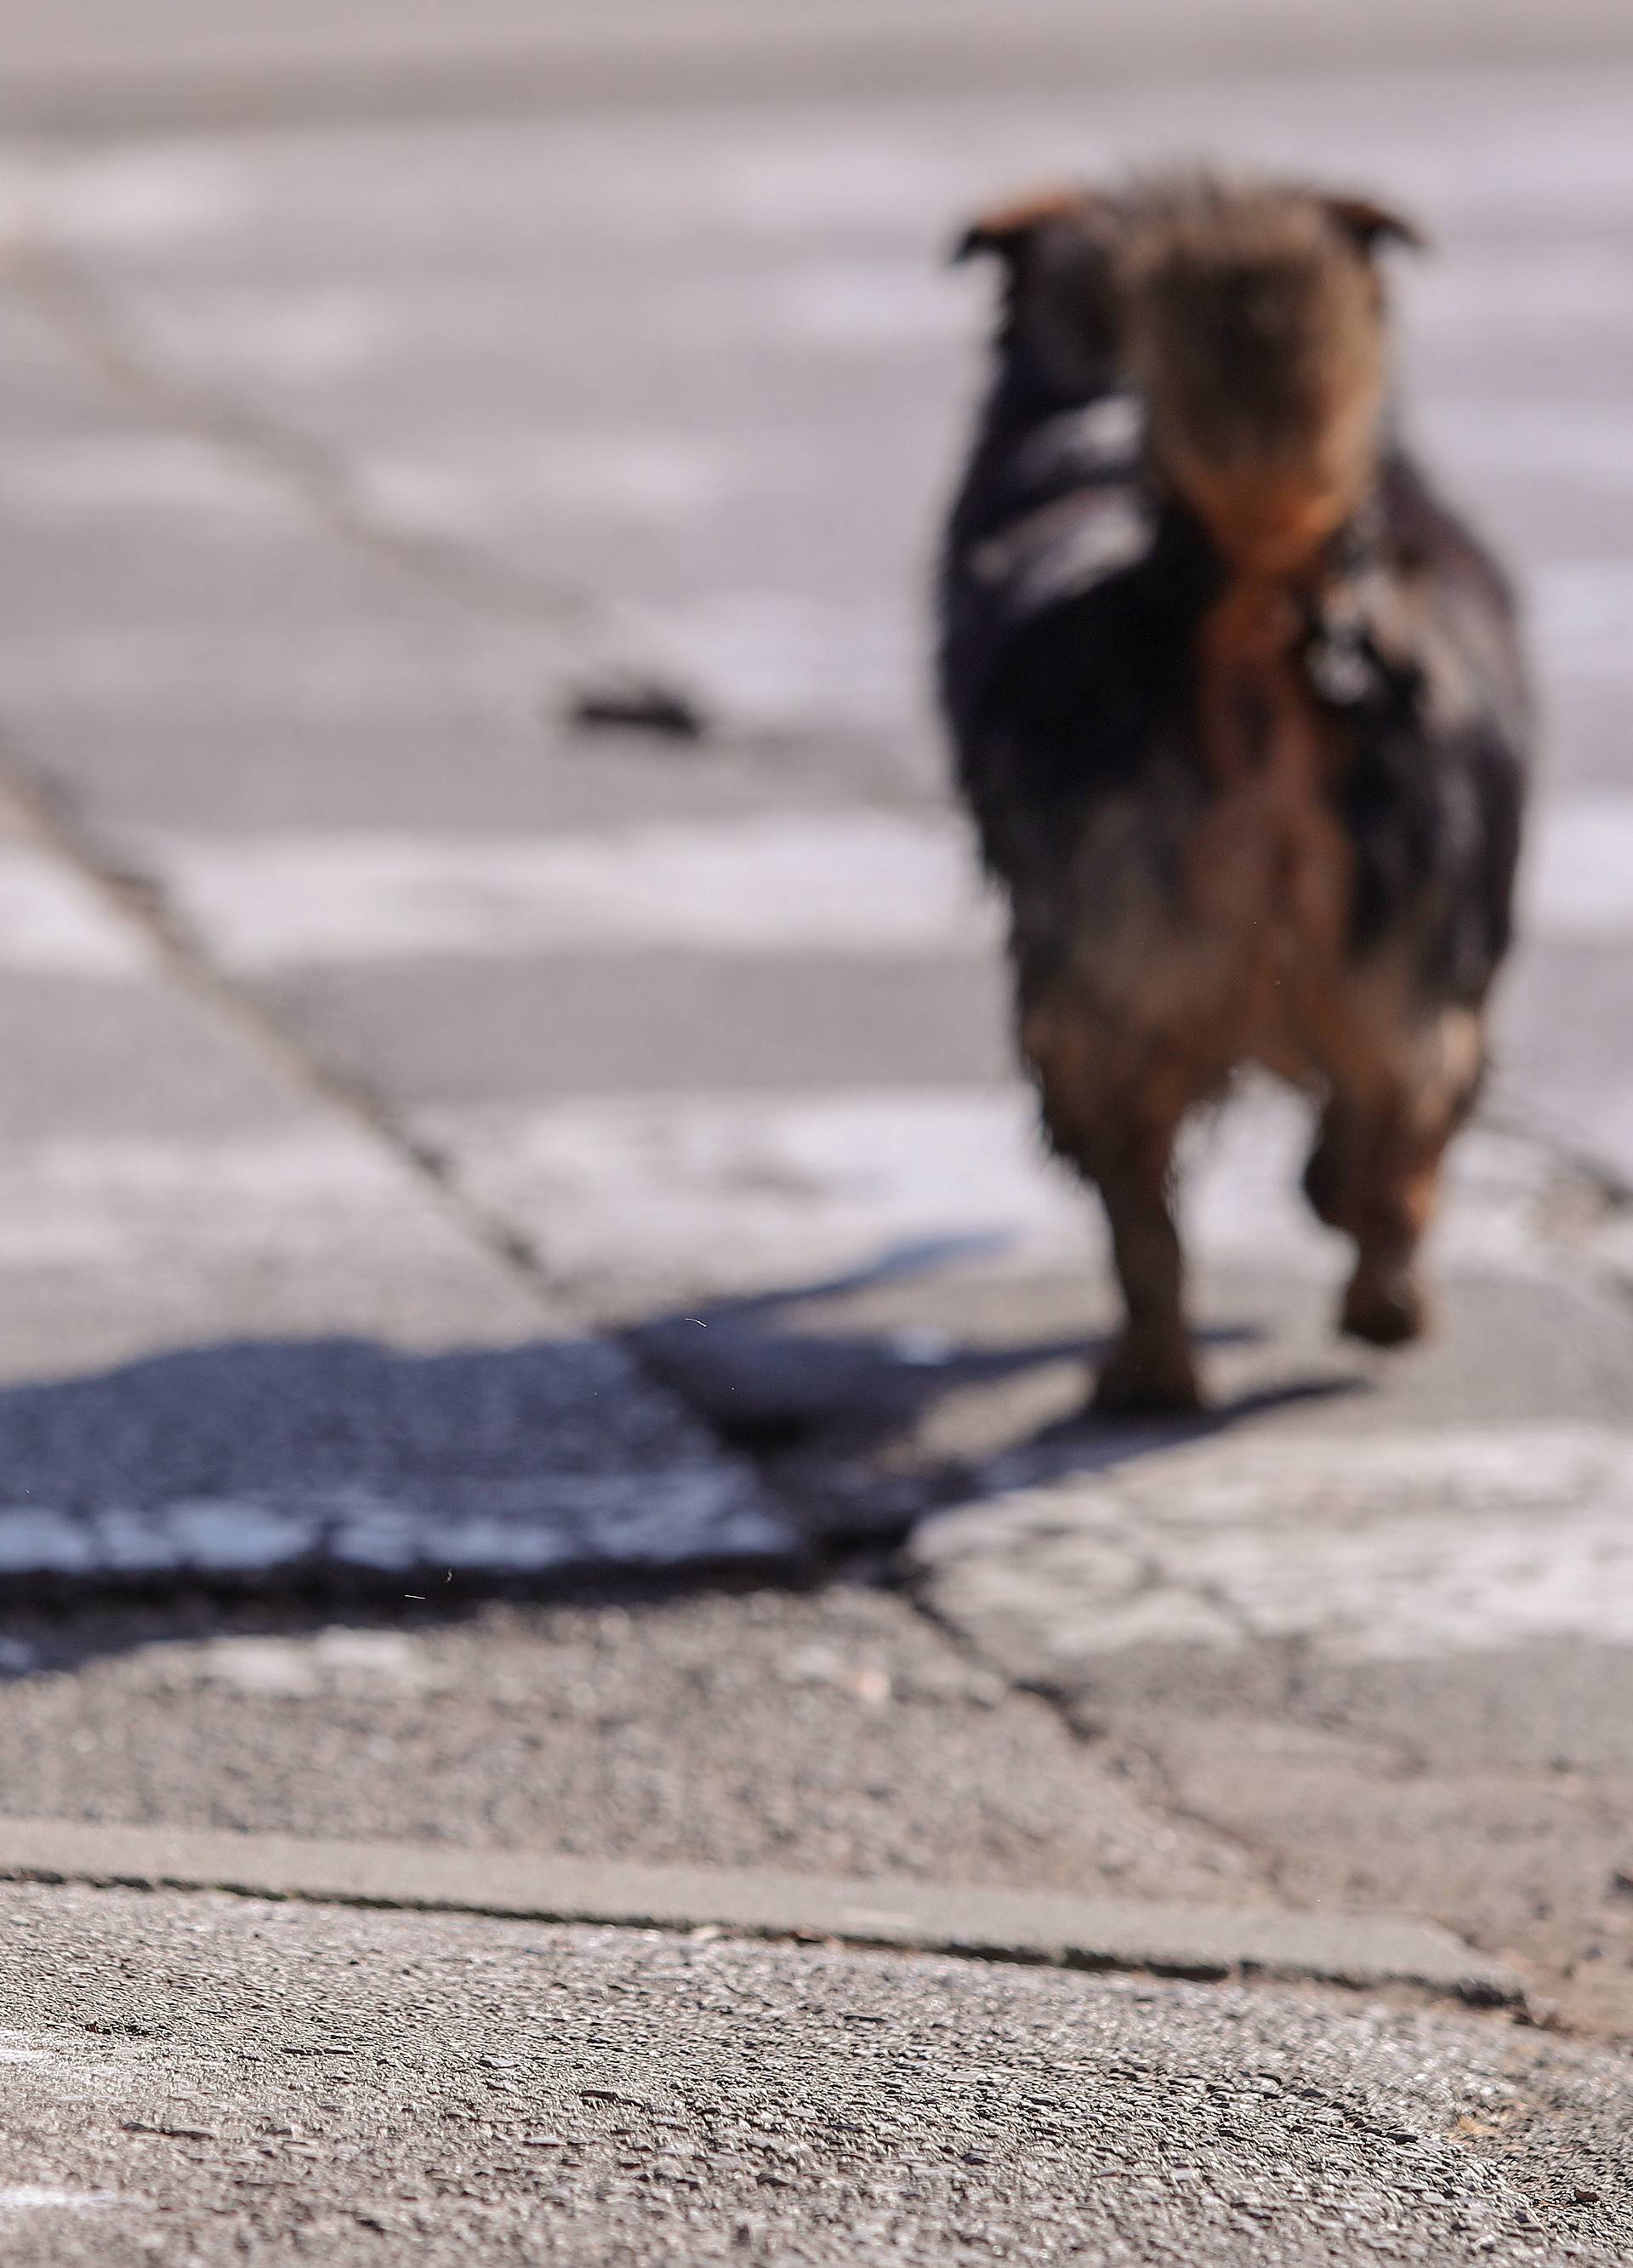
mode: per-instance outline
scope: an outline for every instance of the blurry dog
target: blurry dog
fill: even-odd
[[[940,586],[942,700],[988,867],[1008,890],[1019,1039],[1053,1147],[1098,1188],[1108,1218],[1128,1319],[1095,1392],[1104,1410],[1182,1410],[1199,1398],[1169,1187],[1175,1140],[1188,1113],[1225,1092],[1239,1065],[1261,1064],[1312,1095],[1320,1116],[1304,1187],[1320,1219],[1355,1241],[1342,1328],[1381,1345],[1413,1338],[1426,1321],[1416,1261],[1446,1144],[1470,1108],[1484,1065],[1483,1004],[1507,946],[1531,722],[1512,600],[1500,571],[1401,447],[1392,430],[1380,248],[1419,240],[1409,222],[1361,198],[1200,175],[1041,196],[991,212],[968,230],[959,256],[992,255],[1004,276],[996,372],[946,538]]]

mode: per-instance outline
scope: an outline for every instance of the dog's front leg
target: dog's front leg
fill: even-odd
[[[1092,998],[1059,990],[1031,1001],[1021,1020],[1022,1049],[1038,1084],[1043,1124],[1054,1150],[1098,1189],[1110,1226],[1115,1264],[1126,1306],[1126,1327],[1096,1381],[1093,1406],[1107,1414],[1193,1410],[1199,1403],[1199,1386],[1183,1305],[1183,1254],[1169,1197],[1174,1141],[1193,1094],[1174,1051]]]
[[[1184,1307],[1182,1251],[1169,1195],[1175,1127],[1157,1125],[1130,1129],[1125,1137],[1099,1146],[1088,1167],[1100,1191],[1111,1231],[1116,1267],[1127,1308],[1126,1329],[1098,1375],[1092,1401],[1097,1410],[1109,1414],[1182,1411],[1196,1408],[1202,1398]]]

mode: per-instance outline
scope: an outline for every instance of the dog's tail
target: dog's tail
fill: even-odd
[[[1126,353],[1149,403],[1151,449],[1158,467],[1203,519],[1221,554],[1239,572],[1277,576],[1298,571],[1354,512],[1374,477],[1387,380],[1387,349],[1381,283],[1372,254],[1385,240],[1418,241],[1410,224],[1365,201],[1200,176],[1151,185],[1131,201],[1125,277]]]

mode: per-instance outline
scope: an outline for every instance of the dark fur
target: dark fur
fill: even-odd
[[[1100,1385],[1107,1406],[1173,1406],[1195,1395],[1179,1304],[1179,1256],[1163,1189],[1179,1121],[1251,1059],[1298,1081],[1325,1113],[1306,1186],[1320,1212],[1358,1245],[1345,1322],[1379,1341],[1412,1336],[1422,1318],[1412,1265],[1443,1146],[1468,1108],[1484,1057],[1480,1016],[1507,945],[1531,723],[1511,598],[1499,570],[1386,430],[1365,487],[1335,533],[1284,575],[1254,582],[1249,610],[1286,604],[1285,651],[1203,680],[1210,613],[1228,600],[1237,566],[1152,453],[1142,388],[1129,372],[1126,306],[1139,203],[1061,195],[975,225],[961,249],[999,255],[1006,289],[995,372],[947,534],[941,578],[940,683],[959,773],[989,867],[1008,890],[1020,1037],[1055,1146],[1099,1186],[1110,1214],[1131,1323]],[[1194,858],[1218,829],[1265,891],[1244,829],[1306,828],[1311,905],[1324,889],[1336,900],[1330,970],[1311,980],[1296,1032],[1274,1030],[1219,968],[1256,932],[1254,904],[1198,905]],[[1291,192],[1318,259],[1369,262],[1374,244],[1407,226],[1374,206]],[[1179,308],[1230,380],[1233,272],[1225,269]],[[1257,816],[1254,752],[1280,730],[1288,787]],[[1231,192],[1203,185],[1202,258],[1213,206],[1229,214]],[[1266,460],[1290,412],[1280,399],[1264,409]],[[1245,751],[1240,775],[1221,775],[1220,747]]]

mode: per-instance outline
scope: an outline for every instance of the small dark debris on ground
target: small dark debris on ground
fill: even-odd
[[[698,742],[709,736],[710,721],[698,703],[683,690],[660,681],[630,678],[581,686],[570,692],[563,708],[564,720],[576,730],[644,732],[678,740]]]

